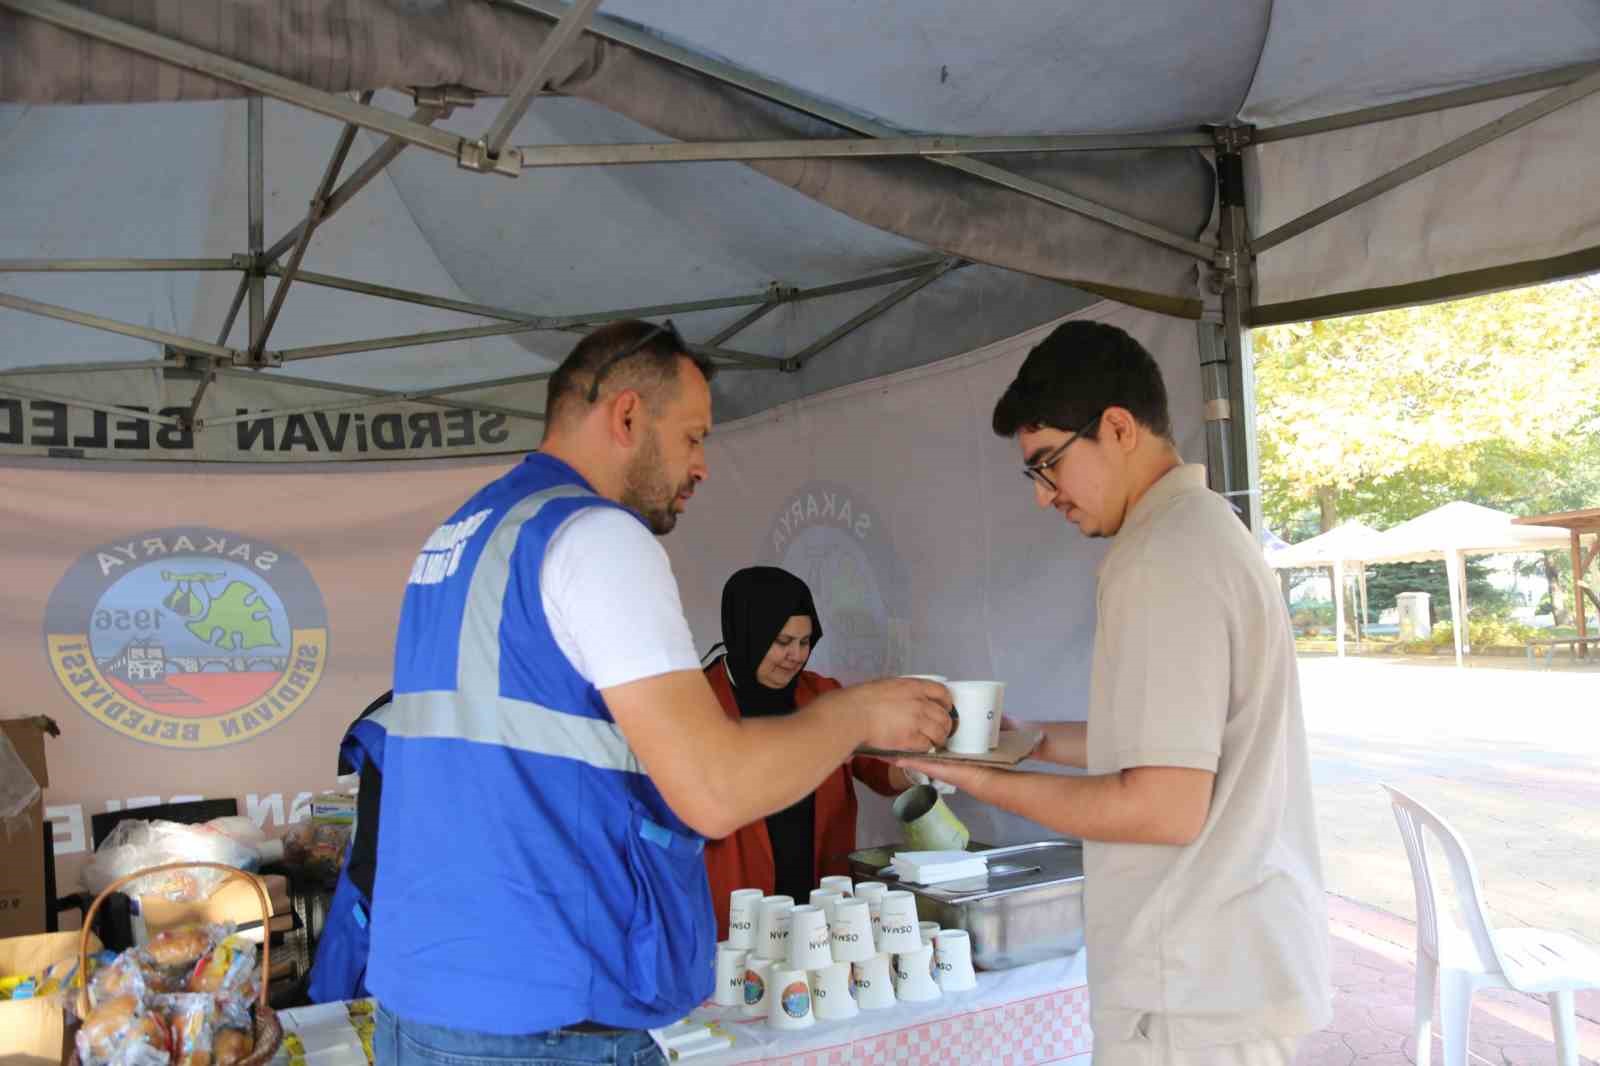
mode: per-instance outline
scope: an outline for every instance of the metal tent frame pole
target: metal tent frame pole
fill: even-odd
[[[1215,130],[1218,180],[1219,246],[1218,266],[1210,273],[1210,287],[1220,299],[1220,317],[1198,324],[1209,486],[1234,504],[1246,525],[1259,535],[1263,525],[1254,421],[1253,359],[1249,333],[1253,291],[1254,265],[1248,239],[1244,150],[1251,141],[1249,127],[1225,127]]]

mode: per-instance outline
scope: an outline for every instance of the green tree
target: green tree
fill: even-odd
[[[1600,504],[1600,281],[1583,279],[1434,305],[1263,329],[1254,334],[1257,417],[1265,510],[1269,523],[1292,541],[1355,517],[1383,529],[1447,501],[1461,498],[1523,513]]]

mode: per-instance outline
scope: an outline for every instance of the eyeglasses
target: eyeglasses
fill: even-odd
[[[651,328],[636,342],[603,361],[595,370],[587,396],[587,402],[592,404],[597,401],[602,380],[606,373],[619,363],[641,351],[659,336],[665,335],[672,344],[675,351],[686,352],[690,349],[676,329],[672,321],[669,319]]]
[[[1023,475],[1053,494],[1058,491],[1058,487],[1051,478],[1048,472],[1064,455],[1069,447],[1079,439],[1089,433],[1100,420],[1104,412],[1099,412],[1092,419],[1070,435],[1061,445],[1034,463],[1025,465],[1023,469]]]

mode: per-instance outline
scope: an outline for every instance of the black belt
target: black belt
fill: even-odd
[[[560,1031],[592,1035],[620,1035],[634,1031],[588,1021],[562,1026]]]

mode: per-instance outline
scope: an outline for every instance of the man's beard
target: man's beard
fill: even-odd
[[[693,482],[673,486],[662,468],[661,450],[658,432],[651,427],[638,453],[625,471],[623,488],[620,502],[640,515],[655,535],[661,536],[673,531],[679,516],[671,507],[678,495],[689,490]]]

